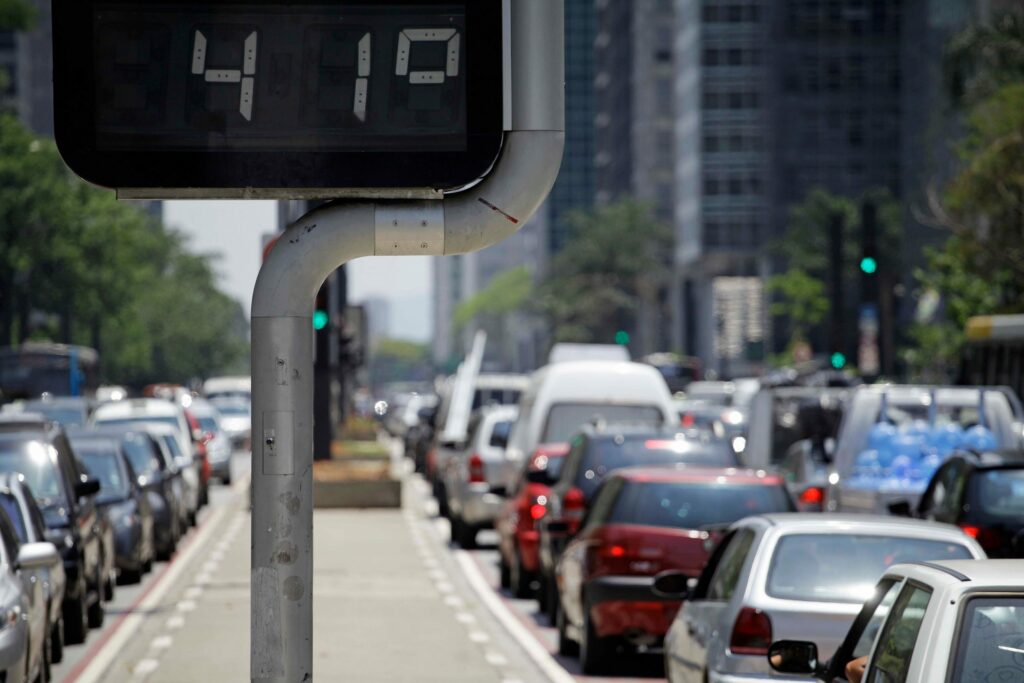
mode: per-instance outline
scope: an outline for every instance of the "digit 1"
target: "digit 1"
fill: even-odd
[[[207,39],[201,31],[196,30],[192,60],[192,75],[203,75],[206,82],[211,83],[240,83],[239,113],[247,120],[251,122],[254,94],[254,80],[256,67],[257,47],[257,35],[256,31],[251,32],[244,42],[244,53],[242,69],[206,69]]]
[[[407,28],[402,30],[398,42],[395,76],[408,76],[410,84],[444,84],[446,77],[458,77],[460,42],[460,35],[455,28],[431,29],[423,29]],[[411,47],[414,42],[447,42],[447,63],[444,71],[409,71],[409,64]]]
[[[358,44],[358,77],[356,81],[353,108],[354,115],[361,121],[365,122],[366,117],[368,82],[371,70],[371,53],[372,37],[368,31],[360,40]]]

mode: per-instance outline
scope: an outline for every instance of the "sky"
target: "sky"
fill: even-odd
[[[276,203],[272,201],[169,201],[164,203],[164,219],[167,226],[179,229],[190,237],[190,247],[194,252],[216,256],[214,266],[220,278],[222,290],[240,301],[248,313],[253,289],[261,261],[263,235],[276,231]],[[431,338],[430,257],[372,257],[356,260],[349,269],[349,298],[351,303],[359,303],[369,297],[382,298],[388,301],[390,313],[387,329],[389,336],[423,342]]]

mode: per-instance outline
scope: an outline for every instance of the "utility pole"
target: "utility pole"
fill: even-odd
[[[861,208],[861,252],[859,262],[859,268],[861,275],[861,296],[858,320],[858,368],[862,376],[868,379],[876,379],[881,370],[881,357],[879,345],[880,280],[881,256],[878,249],[878,230],[877,207],[873,201],[865,200]]]
[[[845,222],[841,213],[834,213],[830,219],[828,238],[829,248],[830,315],[829,336],[829,358],[832,369],[843,370],[847,363],[844,322],[843,258],[843,241]]]

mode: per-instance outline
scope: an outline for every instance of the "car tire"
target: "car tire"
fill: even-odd
[[[499,548],[499,580],[500,588],[507,590],[511,588],[511,569],[503,552],[502,553]]]
[[[551,626],[556,625],[558,612],[561,608],[557,584],[553,576],[548,576],[545,582],[547,593],[545,600],[545,609],[544,611]]]
[[[63,659],[64,633],[64,620],[62,614],[55,623],[51,627],[50,639],[51,647],[51,662],[55,664],[60,663]]]
[[[454,539],[462,549],[470,550],[476,548],[476,543],[477,529],[472,525],[468,524],[460,517],[453,517],[452,523]]]
[[[513,593],[516,598],[527,599],[532,596],[532,586],[531,577],[523,566],[521,557],[517,553],[515,557],[511,572],[511,588]]]
[[[579,645],[567,636],[567,618],[564,608],[558,611],[556,622],[558,637],[558,654],[563,656],[574,657],[579,655]]]
[[[111,576],[107,576],[104,582],[103,591],[103,602],[109,602],[114,599],[115,591],[115,579]]]
[[[44,636],[44,641],[42,657],[42,679],[44,683],[49,683],[52,679],[52,672],[51,668],[52,656],[52,643],[50,629],[47,629],[47,632]]]
[[[580,664],[584,675],[598,675],[604,673],[608,668],[611,657],[611,644],[608,639],[598,637],[591,618],[591,606],[588,599],[583,600],[583,622],[579,652]]]
[[[87,615],[89,628],[98,629],[102,627],[105,617],[105,612],[102,600],[98,599],[93,604],[89,606]]]
[[[232,482],[232,477],[230,473],[225,475],[221,478],[222,483],[226,486],[230,486]]]
[[[536,600],[538,604],[538,611],[542,614],[547,615],[547,601],[548,597],[547,582],[542,570],[538,575],[538,588],[535,595]]]
[[[143,563],[139,569],[129,570],[123,570],[119,572],[118,580],[122,585],[129,584],[137,584],[141,582],[143,568],[146,565]]]
[[[65,629],[65,643],[73,645],[84,643],[86,639],[88,629],[87,622],[87,610],[85,606],[86,591],[84,584],[80,589],[79,598],[72,600],[66,600],[63,609],[63,613]]]

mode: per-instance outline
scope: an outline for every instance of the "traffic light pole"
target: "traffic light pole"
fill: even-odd
[[[465,190],[434,199],[336,202],[315,209],[287,228],[263,264],[255,288],[252,307],[252,430],[253,434],[250,675],[253,682],[298,683],[312,680],[313,514],[313,331],[312,318],[315,293],[331,271],[356,258],[374,255],[444,255],[476,251],[501,240],[521,228],[546,197],[557,175],[564,144],[564,53],[563,4],[560,0],[507,0],[506,11],[505,136],[501,156],[485,180]]]

